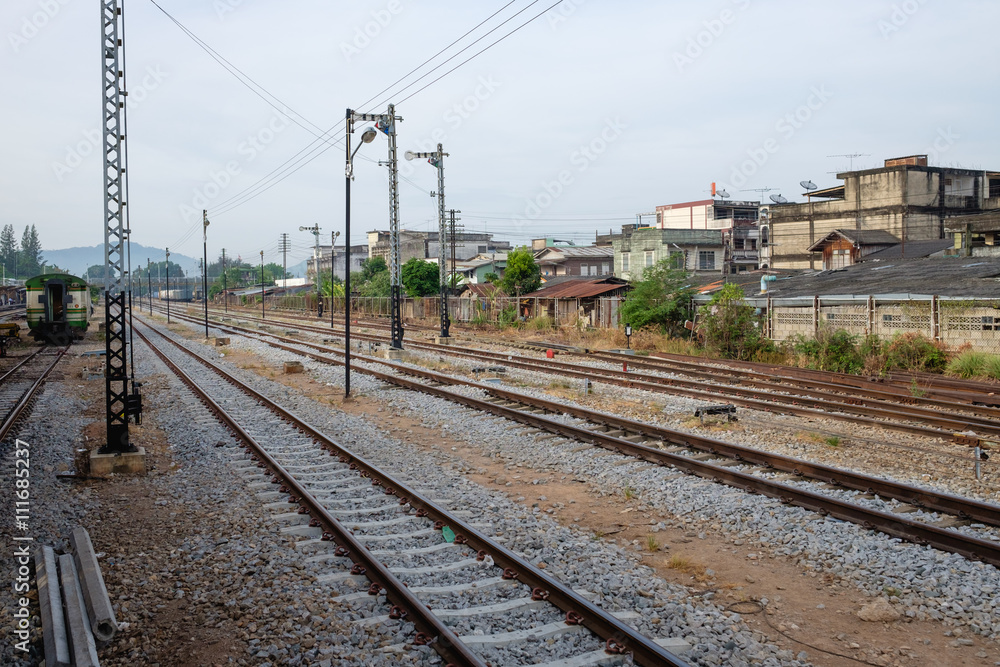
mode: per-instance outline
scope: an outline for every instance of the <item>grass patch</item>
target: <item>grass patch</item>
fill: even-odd
[[[954,357],[948,364],[945,371],[949,375],[964,378],[969,378],[985,376],[988,359],[992,356],[985,353],[971,350],[967,350]]]
[[[841,442],[841,438],[837,436],[831,436],[826,438],[825,438],[824,442],[827,446],[835,448],[840,446]]]
[[[637,498],[637,492],[635,488],[628,483],[623,489],[622,493],[626,501],[630,501]]]
[[[649,552],[654,553],[660,550],[661,546],[660,544],[654,535],[648,535],[646,538],[646,548]]]
[[[697,581],[705,581],[711,579],[706,574],[706,566],[696,563],[686,556],[675,554],[665,561],[666,567],[691,576]]]

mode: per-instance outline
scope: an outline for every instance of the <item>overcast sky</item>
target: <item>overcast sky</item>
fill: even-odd
[[[232,76],[148,0],[125,0],[131,221],[134,241],[196,256],[201,255],[201,209],[209,210],[209,252],[276,259],[280,233],[289,233],[295,261],[308,255],[313,237],[298,227],[319,224],[324,242],[344,225],[344,108],[375,111],[397,102],[399,150],[432,150],[440,139],[446,152],[446,205],[459,210],[467,230],[486,230],[517,243],[545,235],[584,243],[660,205],[708,198],[713,180],[737,199],[760,199],[760,189],[800,200],[802,179],[830,187],[853,160],[829,155],[860,153],[853,168],[877,167],[888,157],[928,152],[932,164],[1000,169],[995,30],[1000,21],[1000,3],[987,1],[853,0],[820,3],[786,0],[719,0],[695,2],[567,0],[411,98],[419,88],[553,3],[516,0],[488,23],[386,93],[382,91],[502,7],[503,1],[158,0],[166,11],[290,109],[279,113]],[[102,114],[99,0],[5,0],[0,7],[4,93],[0,116],[6,130],[0,166],[0,224],[36,224],[46,250],[103,243]],[[352,194],[352,242],[363,243],[367,230],[388,228],[388,209],[385,138],[360,150]],[[400,154],[402,228],[436,230],[436,170],[423,161],[405,162]],[[330,146],[284,180],[258,182],[307,147]],[[406,91],[403,87],[522,8],[524,12]],[[257,196],[236,207],[251,187],[267,184]],[[336,131],[321,143],[319,129]]]

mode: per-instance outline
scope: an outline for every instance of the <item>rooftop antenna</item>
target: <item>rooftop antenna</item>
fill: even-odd
[[[776,188],[764,187],[763,188],[745,189],[740,191],[750,191],[759,192],[761,201],[763,201],[763,195],[768,192],[773,190]]]
[[[871,154],[853,153],[850,154],[843,154],[829,155],[826,157],[845,157],[849,158],[850,162],[849,161],[850,166],[849,171],[853,171],[853,159],[859,157],[867,157]]]

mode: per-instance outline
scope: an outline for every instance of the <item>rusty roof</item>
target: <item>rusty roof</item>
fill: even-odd
[[[536,298],[585,298],[603,295],[613,292],[628,289],[627,281],[612,277],[596,278],[575,277],[567,280],[561,280],[553,284],[546,284],[536,291],[522,296]]]

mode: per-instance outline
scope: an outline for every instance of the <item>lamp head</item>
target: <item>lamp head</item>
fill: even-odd
[[[367,127],[361,135],[361,141],[364,143],[370,143],[374,140],[377,135],[377,133],[374,127]]]
[[[416,156],[414,152],[407,150],[404,154],[404,158],[408,161],[412,161]]]

